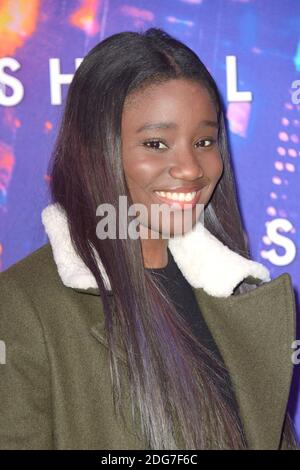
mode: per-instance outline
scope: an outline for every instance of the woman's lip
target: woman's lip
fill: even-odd
[[[185,187],[177,187],[165,189],[158,189],[154,191],[158,191],[171,192],[183,193],[187,193],[196,192],[204,188],[199,188],[199,186],[196,186],[194,187],[189,188]]]
[[[190,208],[191,207],[193,208],[198,202],[200,198],[202,190],[197,190],[195,196],[191,201],[184,201],[172,200],[168,198],[161,196],[154,191],[155,196],[161,201],[168,204],[169,205],[174,208],[183,208],[187,206]],[[178,192],[184,192],[182,191],[175,191]],[[189,191],[187,192],[191,192],[193,191]]]

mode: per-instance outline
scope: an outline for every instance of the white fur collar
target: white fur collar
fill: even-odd
[[[266,282],[271,280],[269,271],[263,264],[247,259],[231,250],[207,230],[199,220],[192,231],[183,236],[179,236],[169,240],[168,245],[176,263],[187,281],[195,288],[202,288],[210,295],[218,297],[229,297],[237,285],[248,276],[252,276]],[[58,203],[48,205],[42,212],[42,222],[49,239],[58,271],[64,285],[74,288],[86,289],[98,287],[93,275],[83,262],[72,245],[65,212]],[[104,268],[97,255],[96,255],[107,289],[111,290],[110,284]]]

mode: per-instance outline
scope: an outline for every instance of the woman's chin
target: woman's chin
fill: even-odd
[[[172,221],[168,224],[163,224],[156,226],[144,227],[140,229],[140,239],[167,239],[175,237],[184,235],[193,229],[197,222],[196,218],[195,220],[189,221],[189,223],[184,223],[180,222]]]

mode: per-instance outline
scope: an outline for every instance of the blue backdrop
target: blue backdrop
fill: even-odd
[[[286,271],[291,274],[298,301],[300,265],[298,252],[300,223],[299,203],[300,199],[299,169],[300,165],[300,95],[297,91],[300,77],[300,0],[71,0],[0,0],[0,269],[3,270],[47,242],[40,216],[42,209],[49,203],[47,191],[48,179],[46,171],[68,87],[76,68],[87,53],[97,42],[117,32],[129,30],[144,30],[151,26],[159,26],[184,42],[196,52],[215,78],[225,102],[230,129],[230,141],[242,212],[253,259],[264,263],[270,270],[273,278]],[[296,366],[290,405],[300,435],[299,367]]]

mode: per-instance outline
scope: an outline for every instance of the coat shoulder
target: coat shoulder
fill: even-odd
[[[255,291],[260,294],[262,291],[265,292],[267,288],[268,291],[273,290],[273,287],[283,288],[289,291],[294,295],[293,289],[293,285],[291,276],[287,271],[267,281],[263,281],[256,277],[252,276],[248,276],[236,286],[233,292],[232,296],[236,297],[240,295],[248,293],[250,291]]]
[[[63,285],[60,279],[54,259],[52,249],[50,243],[48,242],[25,257],[12,265],[8,268],[0,273],[0,283],[4,283],[8,285],[12,283],[22,287],[28,294],[42,290],[46,291],[52,288],[62,288]]]
[[[55,341],[55,338],[72,331],[89,328],[101,319],[103,315],[103,305],[98,295],[86,295],[79,292],[75,289],[67,286],[62,282],[50,243],[46,243],[41,247],[0,273],[0,304],[2,313],[5,309],[10,312],[10,318],[17,322],[19,317],[24,315],[24,307],[28,311],[25,313],[32,316],[37,315],[49,342]]]

